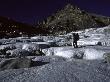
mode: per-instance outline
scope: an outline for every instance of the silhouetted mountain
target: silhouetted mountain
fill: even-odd
[[[9,37],[13,38],[11,37],[16,37],[25,35],[32,36],[38,34],[44,34],[42,35],[51,34],[56,34],[54,35],[67,33],[69,32],[83,29],[90,28],[96,28],[108,25],[110,24],[110,17],[101,16],[99,15],[93,14],[86,12],[85,11],[80,9],[76,6],[71,6],[73,5],[69,4],[65,6],[62,10],[58,11],[54,14],[50,16],[45,20],[39,23],[38,23],[36,27],[26,24],[18,22],[12,19],[0,16],[0,38],[5,38],[3,37],[9,38]]]
[[[52,34],[62,34],[67,33],[73,31],[79,30],[82,29],[91,28],[95,28],[105,26],[110,24],[110,17],[107,17],[93,14],[86,12],[85,11],[80,9],[76,6],[71,6],[73,5],[69,4],[65,6],[64,9],[63,9],[52,15],[45,20],[39,24],[39,27],[41,27],[46,30],[47,30]]]
[[[33,27],[33,26],[18,22],[17,22],[12,19],[0,16],[0,38],[7,38],[12,37],[10,38],[14,37],[23,36],[23,35],[28,36],[32,36],[38,34],[44,33],[46,31],[43,31],[43,29]]]

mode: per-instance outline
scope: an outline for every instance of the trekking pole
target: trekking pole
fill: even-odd
[[[74,47],[74,37],[72,33],[72,40],[71,44],[72,42],[72,47]]]

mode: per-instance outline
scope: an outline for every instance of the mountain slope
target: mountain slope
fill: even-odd
[[[49,30],[50,33],[55,34],[62,34],[67,33],[69,32],[78,30],[88,28],[95,28],[105,26],[110,24],[110,19],[109,17],[101,16],[93,14],[91,14],[79,9],[78,7],[74,6],[73,6],[70,4],[69,4],[65,6],[64,9],[61,10],[51,16],[46,19],[46,21],[44,21],[40,24],[38,25],[44,29]]]
[[[18,22],[12,19],[0,16],[0,38],[5,38],[3,37],[7,38],[12,37],[10,38],[15,37],[16,37],[24,35],[26,35],[30,36],[38,34],[42,34],[42,32],[44,32],[42,29],[33,27],[33,26],[26,24]]]

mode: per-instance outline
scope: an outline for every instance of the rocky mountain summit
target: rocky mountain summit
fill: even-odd
[[[25,35],[30,36],[42,34],[45,35],[49,34],[56,35],[68,33],[73,31],[86,29],[89,28],[95,28],[102,27],[106,26],[110,24],[110,17],[103,16],[89,13],[84,11],[85,10],[82,10],[76,6],[74,6],[70,4],[66,5],[63,9],[59,10],[55,13],[53,14],[43,21],[38,23],[37,26],[34,26],[23,23],[18,22],[10,18],[0,16],[0,38],[10,38],[17,37]]]
[[[74,6],[70,4],[67,5],[62,9],[58,11],[54,14],[48,17],[47,19],[37,25],[40,25],[38,26],[46,30],[49,30],[50,33],[55,34],[62,34],[67,33],[73,31],[84,29],[89,28],[95,28],[105,26],[110,24],[110,17],[107,17],[99,15],[93,14],[86,12],[83,10],[82,10],[76,6]]]

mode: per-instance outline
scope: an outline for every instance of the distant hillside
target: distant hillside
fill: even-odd
[[[40,27],[43,29],[47,30],[52,34],[62,34],[67,33],[69,32],[78,30],[88,28],[95,28],[105,26],[110,24],[110,17],[107,17],[93,14],[85,12],[86,11],[82,10],[75,6],[73,6],[70,4],[69,4],[64,7],[65,8],[52,15],[38,25]]]
[[[33,27],[33,26],[18,22],[16,22],[16,21],[9,18],[4,17],[0,16],[0,38],[7,38],[11,37],[12,38],[13,37],[24,36],[22,35],[27,36],[32,36],[37,34],[41,34],[45,32],[42,30],[43,29]]]

